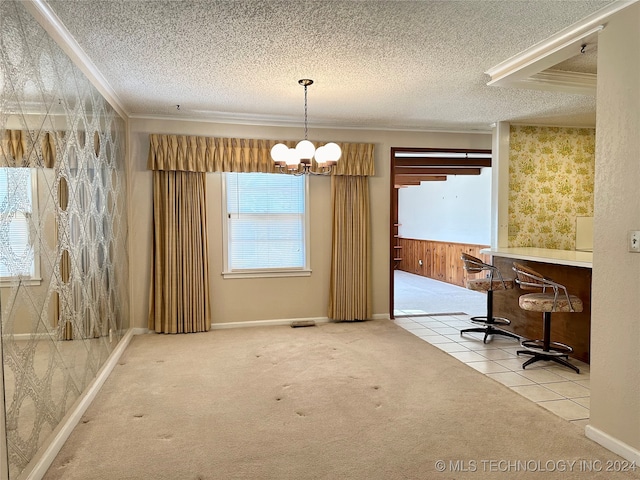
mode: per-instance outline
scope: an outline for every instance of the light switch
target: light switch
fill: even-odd
[[[628,242],[629,253],[630,252],[637,253],[640,253],[640,231],[629,231]]]

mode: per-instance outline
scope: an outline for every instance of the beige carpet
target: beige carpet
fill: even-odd
[[[584,473],[585,465],[619,458],[585,437],[581,428],[568,423],[388,321],[382,320],[358,323],[329,324],[305,328],[273,327],[220,330],[207,333],[170,336],[151,334],[135,338],[49,470],[45,479],[150,479],[154,480],[299,479],[542,479],[596,479],[637,478],[632,474]]]

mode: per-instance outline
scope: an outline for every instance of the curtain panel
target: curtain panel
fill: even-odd
[[[178,294],[182,284],[178,276],[168,273],[181,257],[171,258],[169,251],[180,251],[177,240],[171,237],[185,225],[172,219],[172,206],[162,204],[163,201],[179,204],[196,204],[199,200],[181,199],[181,195],[186,194],[186,188],[181,190],[162,179],[169,176],[195,175],[202,175],[206,172],[251,172],[278,173],[270,154],[272,146],[281,142],[292,148],[296,143],[288,141],[223,138],[179,135],[150,134],[148,168],[154,171],[154,263],[151,277],[153,279],[149,328],[158,331],[175,330],[173,318],[179,315]],[[368,176],[374,176],[374,144],[339,143],[343,154],[332,172],[333,230],[329,305],[329,318],[341,321],[366,320],[371,316],[370,244],[370,225]],[[158,226],[158,220],[167,216],[168,226]],[[204,253],[198,262],[206,269],[207,257]],[[204,203],[202,203],[202,221],[204,226]]]
[[[188,333],[209,331],[211,325],[210,316],[208,250],[206,228],[206,212],[205,173],[171,171],[169,172],[153,172],[153,240],[150,297],[149,329],[159,333]]]
[[[289,147],[295,147],[295,141],[285,141],[206,137],[198,136],[151,134],[148,162],[148,169],[153,170],[199,172],[249,172],[278,173],[270,154],[271,148],[277,143],[283,143]],[[331,174],[338,175],[372,176],[374,172],[374,144],[339,143],[343,155]],[[316,165],[314,160],[312,171]]]
[[[369,190],[368,178],[363,176],[341,176],[337,175],[331,178],[333,213],[331,271],[328,317],[335,320],[346,321],[366,320],[370,318],[371,308],[370,213]]]

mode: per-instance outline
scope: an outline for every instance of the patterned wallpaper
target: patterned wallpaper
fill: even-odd
[[[509,247],[535,247],[571,250],[575,248],[576,216],[593,216],[594,173],[595,161],[595,129],[512,125],[510,129],[509,176]]]

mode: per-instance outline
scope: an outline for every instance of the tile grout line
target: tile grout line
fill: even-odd
[[[450,333],[438,333],[436,329],[454,329],[459,333],[461,329],[474,324],[470,322],[467,315],[452,314],[436,317],[425,315],[421,317],[417,315],[410,318],[404,317],[395,320],[395,323],[424,341],[430,344],[477,371],[490,378],[495,374],[514,373],[521,377],[525,381],[532,383],[521,385],[507,385],[501,382],[505,386],[530,401],[537,404],[558,416],[572,423],[588,420],[590,409],[575,401],[574,398],[590,398],[590,388],[576,382],[588,380],[589,377],[578,380],[567,378],[556,371],[555,364],[549,368],[543,367],[539,370],[528,370],[528,372],[537,371],[544,371],[559,377],[559,380],[539,382],[522,374],[522,371],[513,369],[511,365],[498,363],[521,359],[512,350],[517,346],[509,346],[511,352],[500,346],[494,346],[490,344],[484,344],[475,351],[462,343],[472,343],[474,338],[478,341],[482,341],[482,334],[471,333],[460,337],[461,341],[451,339],[455,334],[449,330],[445,330]],[[580,409],[587,410],[587,417],[572,418],[576,415],[584,415],[581,413],[564,416],[557,413],[541,404],[551,402],[568,401]],[[512,388],[528,386],[539,386],[551,393],[560,397],[559,399],[534,401]],[[559,393],[545,386],[549,384],[569,382],[574,385],[589,392],[587,396],[574,397]],[[486,363],[490,365],[496,365],[507,370],[502,372],[484,372],[468,364],[473,363]],[[495,360],[484,356],[481,352],[502,350],[508,358]],[[456,357],[458,353],[479,355],[486,360],[477,360],[463,361]],[[424,328],[434,333],[423,337],[417,334]],[[425,318],[423,322],[415,321],[414,318]],[[457,348],[462,348],[465,350],[447,351]],[[583,371],[585,366],[579,365]],[[445,316],[452,319],[444,320]],[[424,337],[430,337],[431,341]],[[571,419],[566,417],[571,415]]]

